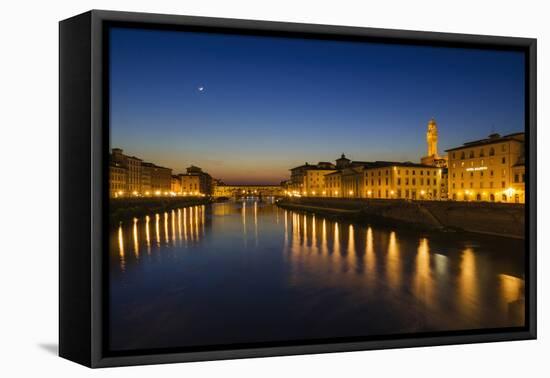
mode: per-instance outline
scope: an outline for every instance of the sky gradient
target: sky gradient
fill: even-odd
[[[179,173],[193,163],[228,184],[276,184],[289,177],[289,168],[308,162],[333,161],[343,152],[352,160],[375,160],[418,161],[426,152],[425,134],[429,118],[434,117],[439,125],[439,153],[468,141],[483,138],[493,131],[505,134],[524,130],[524,55],[518,52],[495,51],[267,37],[113,28],[110,41],[110,105],[111,147],[121,147],[127,153],[170,168]]]

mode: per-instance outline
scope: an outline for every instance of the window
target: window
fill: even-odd
[[[490,186],[488,187],[493,188],[494,185],[493,182],[490,182]]]
[[[455,159],[456,157],[456,155],[454,151],[452,154],[452,158]]]
[[[461,183],[461,188],[463,189],[464,188],[464,184],[462,181]]]
[[[388,184],[388,179],[386,176],[385,183],[387,186]]]
[[[501,187],[504,188],[505,188],[505,181],[502,181],[501,183]]]
[[[399,177],[397,180],[397,185],[401,185],[401,180]]]
[[[491,147],[489,151],[489,156],[493,156],[495,155],[495,151],[493,147]]]
[[[504,152],[506,151],[506,146],[507,145],[503,144],[501,146],[501,151]]]
[[[416,185],[416,181],[414,177],[412,180],[412,185]]]
[[[463,160],[465,159],[465,154],[464,150],[461,154],[460,159]]]
[[[480,151],[479,155],[480,157],[484,157],[485,156],[483,147]]]
[[[474,172],[470,172],[470,177],[473,177],[474,176]]]
[[[424,172],[423,170],[420,170],[420,175],[423,176]]]
[[[474,158],[474,152],[472,149],[469,153],[469,158]]]
[[[506,162],[506,158],[504,157],[502,157],[502,164],[505,164]]]
[[[514,176],[514,182],[517,183],[519,182],[519,176],[520,175],[516,174]]]
[[[412,170],[412,175],[415,175],[415,170]]]
[[[423,185],[424,184],[424,180],[422,177],[420,180],[420,185]]]
[[[472,190],[473,186],[473,182],[470,182],[470,187]]]

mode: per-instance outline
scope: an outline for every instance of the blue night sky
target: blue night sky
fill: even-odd
[[[439,153],[468,141],[486,137],[492,131],[505,134],[524,130],[524,58],[522,53],[512,52],[347,42],[114,28],[111,32],[111,146],[123,148],[126,153],[174,169],[174,173],[184,172],[187,166],[194,164],[227,183],[278,183],[289,176],[289,168],[308,162],[333,161],[344,151],[351,160],[374,160],[419,161],[426,151],[425,133],[429,119],[433,116],[439,125]]]

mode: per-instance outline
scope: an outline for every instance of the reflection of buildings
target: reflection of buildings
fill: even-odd
[[[153,216],[148,216],[139,219],[135,218],[133,222],[125,226],[120,224],[116,232],[116,239],[112,240],[117,244],[112,246],[112,251],[116,251],[116,256],[119,261],[121,272],[125,270],[127,264],[137,262],[143,254],[150,255],[157,248],[170,245],[174,246],[183,245],[200,241],[204,236],[206,227],[209,227],[209,217],[206,217],[206,207],[202,205],[176,209],[162,213],[158,213]]]
[[[449,197],[454,200],[469,200],[480,201],[525,203],[525,176],[524,153],[524,133],[517,133],[504,136],[497,134],[491,134],[488,138],[466,143],[462,146],[447,150],[449,154]]]

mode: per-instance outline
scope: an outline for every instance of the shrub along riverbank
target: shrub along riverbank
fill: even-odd
[[[155,213],[160,213],[174,209],[210,203],[210,199],[205,197],[138,197],[136,198],[126,198],[110,199],[109,206],[109,216],[111,224],[117,224],[122,221],[134,219],[134,217],[138,218],[145,215]]]
[[[449,231],[464,231],[508,237],[525,239],[525,205],[478,202],[383,200],[371,199],[346,199],[293,197],[280,200],[276,205],[286,209],[316,213],[321,215],[346,219],[361,222],[395,225],[399,224],[422,229]]]

